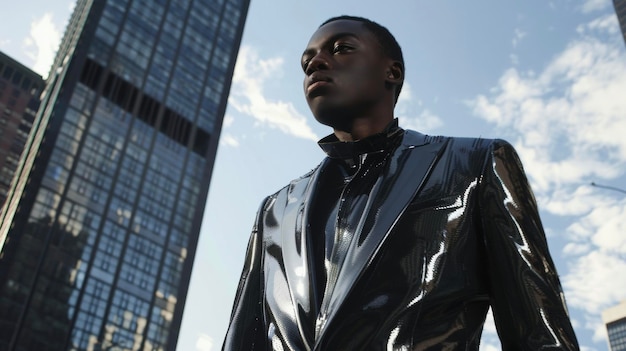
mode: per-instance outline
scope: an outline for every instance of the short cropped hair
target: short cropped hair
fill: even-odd
[[[403,56],[401,48],[395,38],[386,27],[366,18],[355,16],[343,15],[341,16],[333,17],[327,20],[320,25],[321,27],[331,22],[339,20],[349,20],[361,22],[376,38],[383,49],[384,54],[390,58],[401,63],[401,69],[404,78],[405,69]],[[403,80],[399,85],[395,93],[395,101],[397,102],[403,84]]]

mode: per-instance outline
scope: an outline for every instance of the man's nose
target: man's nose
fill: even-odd
[[[330,68],[330,65],[329,60],[326,54],[322,52],[320,52],[311,58],[307,66],[305,71],[306,75],[309,75],[316,71],[321,70],[325,70]]]

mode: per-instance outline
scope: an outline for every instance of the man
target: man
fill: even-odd
[[[491,305],[504,350],[577,349],[577,342],[567,314],[558,277],[550,257],[534,198],[514,150],[505,141],[427,136],[399,128],[392,114],[404,79],[403,55],[393,36],[382,26],[362,18],[343,16],[328,20],[314,33],[302,57],[305,97],[316,120],[331,127],[334,133],[318,142],[328,155],[317,168],[264,200],[253,230],[224,346],[225,350],[477,350],[485,317]]]

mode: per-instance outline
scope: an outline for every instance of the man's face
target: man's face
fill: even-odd
[[[303,54],[301,62],[305,74],[304,83],[304,91],[306,99],[313,114],[319,122],[334,128],[347,131],[354,119],[362,117],[390,91],[386,86],[386,78],[388,74],[388,65],[391,60],[384,55],[382,48],[375,37],[361,22],[350,20],[336,20],[321,27],[314,33]]]

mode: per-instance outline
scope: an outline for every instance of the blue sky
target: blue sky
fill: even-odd
[[[402,126],[427,133],[460,136],[500,137],[509,140],[518,149],[538,201],[551,251],[560,274],[573,323],[583,350],[607,350],[606,335],[600,311],[626,298],[626,195],[588,185],[593,182],[622,188],[626,187],[626,52],[610,0],[567,0],[508,2],[414,1],[345,1],[253,0],[245,29],[214,171],[179,342],[179,350],[205,351],[219,349],[226,328],[250,230],[261,199],[317,165],[323,156],[315,141],[331,131],[313,120],[302,94],[302,74],[298,60],[310,36],[320,23],[333,15],[350,14],[368,17],[388,27],[403,47],[407,69],[405,87],[396,111]],[[69,0],[33,0],[12,3],[13,10],[0,13],[0,49],[45,76],[74,3]],[[494,326],[486,326],[481,350],[499,350]]]

